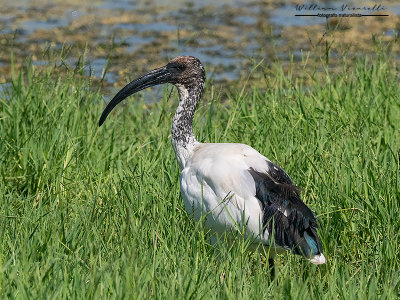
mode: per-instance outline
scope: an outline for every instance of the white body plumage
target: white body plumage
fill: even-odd
[[[262,235],[262,209],[260,203],[255,197],[256,191],[254,181],[250,174],[247,170],[251,167],[257,166],[260,171],[265,171],[269,169],[265,162],[265,157],[247,145],[241,144],[207,144],[197,143],[192,154],[183,167],[180,183],[182,196],[187,212],[193,215],[196,222],[204,215],[206,226],[216,233],[222,233],[231,229],[242,229],[245,224],[246,233],[253,236],[259,241],[267,242],[268,232]]]

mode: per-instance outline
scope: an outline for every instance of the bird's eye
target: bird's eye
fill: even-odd
[[[178,70],[182,72],[183,71],[186,69],[185,65],[181,64],[178,64],[176,67]]]
[[[186,66],[184,64],[175,62],[174,63],[170,63],[167,65],[167,69],[168,69],[173,72],[175,72],[182,73],[186,68]]]

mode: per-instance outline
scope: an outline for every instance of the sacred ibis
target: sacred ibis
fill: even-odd
[[[171,83],[177,87],[179,95],[179,103],[173,119],[171,133],[172,143],[178,163],[181,169],[180,185],[182,197],[187,211],[197,220],[204,216],[206,226],[216,235],[237,230],[244,230],[244,234],[257,244],[262,244],[278,250],[287,250],[303,256],[314,264],[323,264],[327,261],[322,253],[322,246],[316,231],[317,221],[313,213],[301,200],[299,190],[293,183],[287,173],[253,148],[245,144],[223,143],[202,143],[197,141],[193,133],[192,126],[193,117],[205,85],[205,69],[197,58],[189,56],[181,56],[174,59],[164,66],[156,69],[134,80],[119,91],[103,111],[99,123],[100,127],[114,107],[127,97],[143,89],[160,84]],[[271,256],[269,263],[273,274],[273,260]]]

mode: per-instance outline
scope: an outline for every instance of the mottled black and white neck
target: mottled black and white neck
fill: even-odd
[[[194,136],[192,126],[194,114],[204,89],[205,83],[205,74],[204,67],[197,58],[185,56],[181,56],[174,59],[170,64],[176,64],[180,65],[183,71],[178,82],[174,84],[177,87],[179,95],[179,103],[173,119],[171,131],[172,144],[175,152],[178,163],[181,169],[183,169],[187,160],[190,156],[196,144],[198,144]]]

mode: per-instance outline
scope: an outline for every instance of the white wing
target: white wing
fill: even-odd
[[[261,172],[268,171],[267,159],[251,147],[241,144],[199,144],[195,149],[192,156],[182,171],[181,178],[181,190],[186,209],[197,220],[204,216],[207,227],[216,232],[223,232],[231,228],[241,229],[245,223],[246,233],[255,237],[259,240],[266,242],[268,238],[268,231],[263,235],[262,224],[262,207],[259,200],[255,197],[256,193],[256,188],[254,180],[248,170],[251,167]]]

